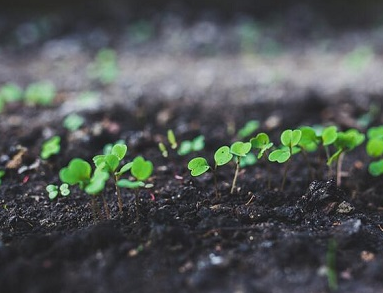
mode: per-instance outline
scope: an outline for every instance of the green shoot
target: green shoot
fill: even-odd
[[[238,131],[238,137],[242,139],[243,139],[250,136],[251,135],[258,129],[260,125],[259,121],[255,120],[250,120],[240,129]]]
[[[326,255],[326,261],[327,277],[329,289],[333,292],[336,292],[338,288],[338,282],[336,266],[336,260],[337,244],[335,240],[331,239],[328,244],[328,247]]]
[[[41,81],[43,82],[38,82],[30,84],[26,89],[24,94],[24,98],[27,104],[32,105],[38,105],[47,106],[51,105],[56,95],[56,89],[54,85],[50,82],[46,81]]]
[[[63,122],[63,126],[70,131],[72,131],[72,132],[77,130],[84,124],[85,120],[83,117],[75,113],[72,113],[65,117],[64,121]]]
[[[45,160],[51,157],[51,156],[59,153],[61,148],[60,144],[61,138],[58,136],[53,136],[53,137],[43,143],[42,147],[41,154],[40,153],[41,158]]]
[[[189,161],[188,165],[188,169],[191,171],[191,175],[195,177],[199,176],[205,173],[211,168],[205,158],[201,157],[196,157]]]
[[[363,143],[365,139],[365,135],[361,133],[355,129],[350,129],[344,132],[338,132],[337,137],[334,143],[335,149],[336,147],[336,151],[327,161],[327,165],[330,166],[336,162],[337,167],[337,171],[336,175],[337,181],[337,185],[340,186],[341,184],[342,168],[342,164],[345,152],[351,151],[356,147]]]
[[[236,158],[236,168],[231,188],[230,194],[233,194],[236,186],[236,183],[240,168],[241,158],[244,158],[250,151],[252,146],[250,142],[245,142],[237,141],[232,144],[230,148],[230,153],[234,155]]]
[[[178,146],[175,135],[173,131],[174,130],[169,129],[167,132],[167,138],[169,142],[172,149],[176,149]]]
[[[189,154],[192,152],[196,152],[201,150],[204,149],[205,146],[204,137],[203,135],[199,135],[192,140],[190,141],[188,140],[182,141],[178,149],[178,154],[182,156],[185,155]]]
[[[258,150],[257,160],[268,156],[268,152],[273,146],[274,145],[270,140],[269,136],[265,133],[260,133],[255,136],[255,137],[250,139],[250,142],[252,146],[252,149]],[[267,172],[268,176],[267,185],[270,190],[271,185],[270,178],[270,168],[268,163],[267,165]]]
[[[5,83],[0,89],[0,100],[6,103],[16,102],[22,100],[23,96],[23,90],[17,85],[13,83]]]
[[[375,159],[380,158],[379,160],[371,162],[368,167],[368,169],[369,173],[373,176],[379,176],[383,174],[383,158],[382,160],[383,152],[383,126],[379,126],[377,127],[373,127],[369,129],[368,129],[367,133],[368,141],[366,145],[366,151],[369,156]]]
[[[89,65],[88,70],[88,76],[92,79],[99,81],[103,85],[107,85],[113,83],[117,78],[119,72],[117,63],[117,59],[116,52],[111,49],[101,49],[97,54],[94,61]]]
[[[53,184],[49,184],[46,188],[46,190],[48,193],[49,198],[52,200],[54,199],[60,194],[65,197],[69,195],[70,193],[69,185],[66,183],[64,183],[59,186]]]
[[[271,162],[286,163],[282,183],[280,189],[283,190],[285,184],[288,167],[288,164],[290,160],[291,156],[299,152],[300,150],[298,146],[302,136],[302,131],[298,129],[293,130],[289,129],[284,131],[283,131],[280,137],[282,145],[283,146],[275,150],[269,154],[269,159]]]

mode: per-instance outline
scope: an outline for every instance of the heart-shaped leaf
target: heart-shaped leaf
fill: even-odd
[[[153,166],[152,162],[148,161],[146,161],[143,157],[139,156],[133,160],[132,168],[131,166],[131,172],[133,176],[137,179],[141,181],[143,181],[150,177],[150,174],[151,176],[153,170]]]
[[[234,155],[238,156],[239,157],[244,157],[250,151],[252,146],[250,142],[245,142],[237,141],[232,144],[230,148],[230,152]]]
[[[84,183],[79,185],[81,185],[85,184],[90,178],[91,174],[91,168],[90,164],[82,159],[78,158],[75,158],[70,161],[67,167],[64,167],[64,168],[60,170],[59,176],[61,181],[70,184],[68,185],[73,185],[79,183]]]
[[[285,149],[278,149],[271,152],[269,156],[269,160],[272,162],[284,163],[285,162],[289,159],[291,155],[288,149],[287,148]]]
[[[380,157],[383,153],[383,140],[375,138],[373,138],[369,140],[366,146],[366,150],[368,155],[371,157]]]
[[[283,131],[281,135],[281,143],[285,146],[291,147],[296,146],[299,142],[301,138],[302,134],[301,130],[297,129],[293,130],[289,129],[284,131]]]
[[[205,158],[201,157],[197,157],[193,159],[188,163],[188,169],[191,171],[191,175],[194,176],[199,176],[206,172],[210,169],[210,167],[207,162]]]
[[[121,160],[123,159],[127,152],[127,146],[124,144],[116,144],[112,147],[111,154],[116,155],[118,159]]]
[[[233,154],[230,153],[230,148],[227,146],[222,146],[216,151],[214,155],[214,159],[215,161],[217,166],[221,166],[226,164],[233,158]]]
[[[369,168],[368,169],[369,173],[373,176],[381,176],[379,175],[383,174],[383,160],[378,160],[380,161],[373,162],[369,164]]]
[[[336,140],[338,135],[336,126],[330,126],[326,128],[325,128],[322,133],[322,140],[323,146],[327,146],[333,144]]]

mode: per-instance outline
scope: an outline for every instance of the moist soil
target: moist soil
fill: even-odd
[[[358,118],[368,110],[348,101],[312,99],[296,102],[262,102],[237,105],[179,100],[157,102],[141,98],[134,106],[115,105],[108,108],[80,112],[86,122],[78,131],[71,132],[62,127],[62,117],[56,114],[58,106],[42,107],[8,106],[0,123],[1,166],[7,170],[0,187],[0,220],[1,230],[0,263],[0,292],[332,292],[383,292],[382,268],[383,221],[380,209],[383,204],[381,179],[371,177],[367,171],[368,160],[362,146],[345,156],[341,186],[337,185],[325,162],[323,153],[308,154],[308,162],[300,153],[291,160],[284,190],[280,189],[284,168],[275,163],[259,162],[241,169],[234,194],[229,193],[235,167],[232,163],[219,169],[217,175],[219,198],[215,194],[213,175],[209,174],[196,178],[191,176],[187,166],[188,161],[195,156],[203,156],[211,162],[215,150],[238,139],[234,133],[248,121],[255,118],[261,122],[257,132],[266,131],[278,146],[281,131],[303,125],[336,124],[341,129],[356,127]],[[127,161],[140,154],[154,163],[154,173],[150,180],[154,187],[138,191],[138,206],[133,191],[122,189],[123,213],[119,214],[115,192],[111,181],[103,194],[111,214],[108,219],[100,197],[94,197],[100,207],[100,212],[92,212],[91,197],[76,187],[71,188],[71,196],[50,200],[45,189],[48,183],[60,184],[58,172],[75,156],[90,161],[97,153],[101,155],[104,145],[123,139],[129,148]],[[179,141],[191,139],[201,134],[205,136],[205,149],[182,157],[170,149],[169,158],[163,158],[157,146],[160,141],[166,142],[166,129],[173,129]],[[60,154],[45,160],[39,159],[42,142],[53,135],[59,135],[62,141]],[[379,115],[372,123],[376,125],[383,123]]]

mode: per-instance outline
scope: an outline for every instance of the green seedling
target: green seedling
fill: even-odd
[[[225,146],[220,147],[214,154],[214,158],[215,164],[213,169],[209,164],[206,159],[202,157],[198,157],[193,159],[189,161],[188,166],[192,176],[199,176],[205,173],[210,170],[213,172],[215,187],[216,198],[219,198],[218,190],[217,186],[216,173],[217,167],[225,165],[231,161],[235,156],[236,162],[236,169],[230,193],[233,194],[235,188],[236,182],[240,167],[241,158],[245,158],[251,149],[251,143],[247,142],[246,143],[238,141],[232,144],[231,147]]]
[[[75,113],[71,114],[68,114],[70,115],[66,116],[63,122],[63,126],[70,131],[72,131],[72,132],[77,130],[84,124],[85,120],[83,117]]]
[[[66,183],[64,183],[59,186],[53,184],[49,184],[46,188],[46,190],[48,193],[49,198],[52,200],[54,199],[60,194],[64,197],[68,196],[70,193],[69,185]]]
[[[109,178],[109,173],[100,168],[98,169],[96,168],[92,176],[92,169],[90,164],[84,160],[79,158],[74,158],[69,162],[68,166],[61,169],[59,175],[61,181],[70,185],[79,185],[80,189],[85,191],[87,194],[92,195],[91,199],[92,203],[92,208],[94,217],[96,220],[96,215],[100,213],[95,198],[95,196],[99,194],[104,190],[106,183]],[[103,197],[104,203],[104,207],[107,208],[105,201]],[[109,215],[108,209],[105,209],[107,215]]]
[[[311,153],[317,151],[321,142],[321,138],[317,134],[316,130],[312,127],[306,126],[305,126],[298,128],[301,130],[302,134],[301,139],[299,143],[299,145],[302,154],[310,172],[311,180],[315,180],[315,172],[312,167],[308,158],[308,153]]]
[[[41,81],[43,82],[38,82],[30,84],[26,89],[24,94],[24,98],[27,104],[32,105],[38,105],[47,106],[51,105],[56,95],[56,89],[53,83],[46,81]]]
[[[126,179],[122,179],[118,180],[116,184],[118,187],[131,189],[135,190],[135,202],[136,208],[137,218],[139,217],[138,210],[139,205],[138,188],[149,188],[153,186],[152,184],[145,184],[145,181],[152,175],[153,169],[153,165],[151,161],[147,160],[140,156],[138,156],[130,163],[129,168],[131,174],[135,179],[134,181]]]
[[[41,158],[45,160],[50,158],[51,156],[59,153],[61,149],[60,142],[61,142],[61,138],[58,136],[53,136],[53,137],[43,143],[42,147],[41,154],[40,153]]]
[[[231,153],[235,156],[236,166],[235,174],[233,180],[231,189],[230,193],[233,194],[236,186],[236,183],[240,168],[241,159],[246,157],[247,155],[250,151],[252,146],[250,142],[245,142],[237,141],[232,144],[230,148],[230,153]]]
[[[337,185],[340,186],[341,184],[342,168],[342,164],[344,157],[345,153],[351,151],[364,142],[366,136],[355,129],[350,129],[344,132],[338,132],[337,137],[334,143],[335,149],[336,147],[336,151],[328,160],[326,165],[330,166],[336,163],[337,168],[336,175],[337,181]]]
[[[287,172],[291,156],[297,153],[299,153],[300,149],[298,146],[302,136],[302,131],[298,129],[293,130],[289,129],[282,132],[280,139],[281,139],[282,146],[279,148],[271,152],[268,157],[271,162],[286,163],[282,182],[280,190],[283,190],[285,184]]]
[[[367,113],[365,113],[358,118],[357,121],[357,125],[362,128],[366,129],[379,115],[381,113],[381,109],[376,103],[372,103],[369,107],[369,109]]]
[[[99,81],[103,85],[107,85],[113,83],[117,78],[119,72],[117,63],[117,59],[116,52],[111,49],[101,49],[97,54],[94,61],[89,65],[88,70],[88,76],[92,79]]]
[[[174,133],[173,130],[169,129],[167,132],[167,140],[170,145],[171,149],[175,150],[178,146],[178,144]],[[167,158],[169,154],[169,153],[166,146],[163,142],[161,142],[158,144],[159,150],[160,150],[163,157]]]
[[[206,159],[202,157],[197,157],[190,160],[188,164],[188,168],[190,171],[192,176],[196,177],[201,175],[205,173],[210,170],[213,172],[214,180],[215,192],[216,198],[219,198],[217,183],[216,171],[218,166],[222,166],[226,164],[232,160],[233,156],[230,152],[230,148],[227,146],[222,146],[215,152],[214,157],[215,164],[213,169],[209,164]]]
[[[255,137],[250,139],[250,142],[252,146],[252,149],[254,149],[258,151],[257,159],[260,159],[266,157],[267,159],[269,150],[275,145],[271,142],[269,136],[265,133],[260,133],[255,136]],[[270,178],[270,167],[268,163],[267,165],[267,172],[268,176],[267,185],[270,190],[271,185]]]
[[[242,128],[238,130],[238,137],[242,139],[243,139],[250,136],[251,135],[258,129],[260,125],[259,121],[255,120],[249,120]]]
[[[124,158],[127,152],[127,146],[124,144],[115,144],[112,148],[109,153],[102,155],[98,155],[93,158],[93,161],[96,167],[96,169],[100,169],[104,171],[113,176],[118,202],[119,210],[121,214],[122,212],[123,204],[120,190],[117,184],[117,182],[122,175],[128,171],[131,167],[131,162],[124,165],[118,170],[117,170],[121,162]]]
[[[17,102],[23,99],[23,92],[21,88],[17,85],[13,83],[8,83],[3,85],[0,89],[0,112],[2,111],[4,106],[8,103]]]
[[[369,129],[368,129],[367,133],[368,141],[366,145],[366,151],[369,156],[374,159],[376,159],[380,158],[379,160],[371,162],[368,167],[368,169],[369,173],[373,176],[379,176],[383,174],[383,158],[382,160],[383,152],[383,126],[379,126],[377,127],[373,127]]]
[[[0,186],[2,183],[2,179],[5,175],[5,170],[0,170]]]
[[[204,136],[203,135],[199,135],[192,140],[188,140],[182,141],[178,149],[177,153],[182,156],[195,152],[203,150],[205,146]]]

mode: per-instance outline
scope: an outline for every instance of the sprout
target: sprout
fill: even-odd
[[[283,190],[285,184],[288,167],[288,163],[290,160],[291,156],[299,152],[301,150],[298,146],[302,136],[302,131],[298,129],[293,130],[290,129],[283,131],[280,137],[282,145],[281,147],[277,149],[270,153],[268,158],[271,162],[286,163],[282,182],[281,186],[281,190]]]
[[[66,116],[63,122],[63,126],[67,129],[73,132],[74,131],[78,130],[84,123],[85,121],[83,117],[78,115],[79,114],[72,113],[74,114],[68,114],[70,115]]]
[[[255,120],[249,120],[242,128],[238,130],[238,137],[242,139],[243,139],[250,136],[251,135],[258,129],[260,124],[259,121]]]
[[[42,147],[41,154],[40,153],[41,158],[45,160],[51,157],[51,156],[59,153],[61,148],[60,144],[61,138],[58,136],[53,136],[53,137],[43,143]]]
[[[51,105],[56,95],[56,89],[53,83],[47,81],[43,81],[41,82],[33,83],[29,85],[26,89],[24,94],[24,98],[27,103],[27,104],[34,105],[39,105],[46,106]]]
[[[50,185],[46,186],[46,190],[48,193],[49,198],[52,200],[54,199],[60,194],[65,197],[69,195],[70,193],[69,185],[66,183],[64,183],[59,186],[52,184],[48,184]]]

